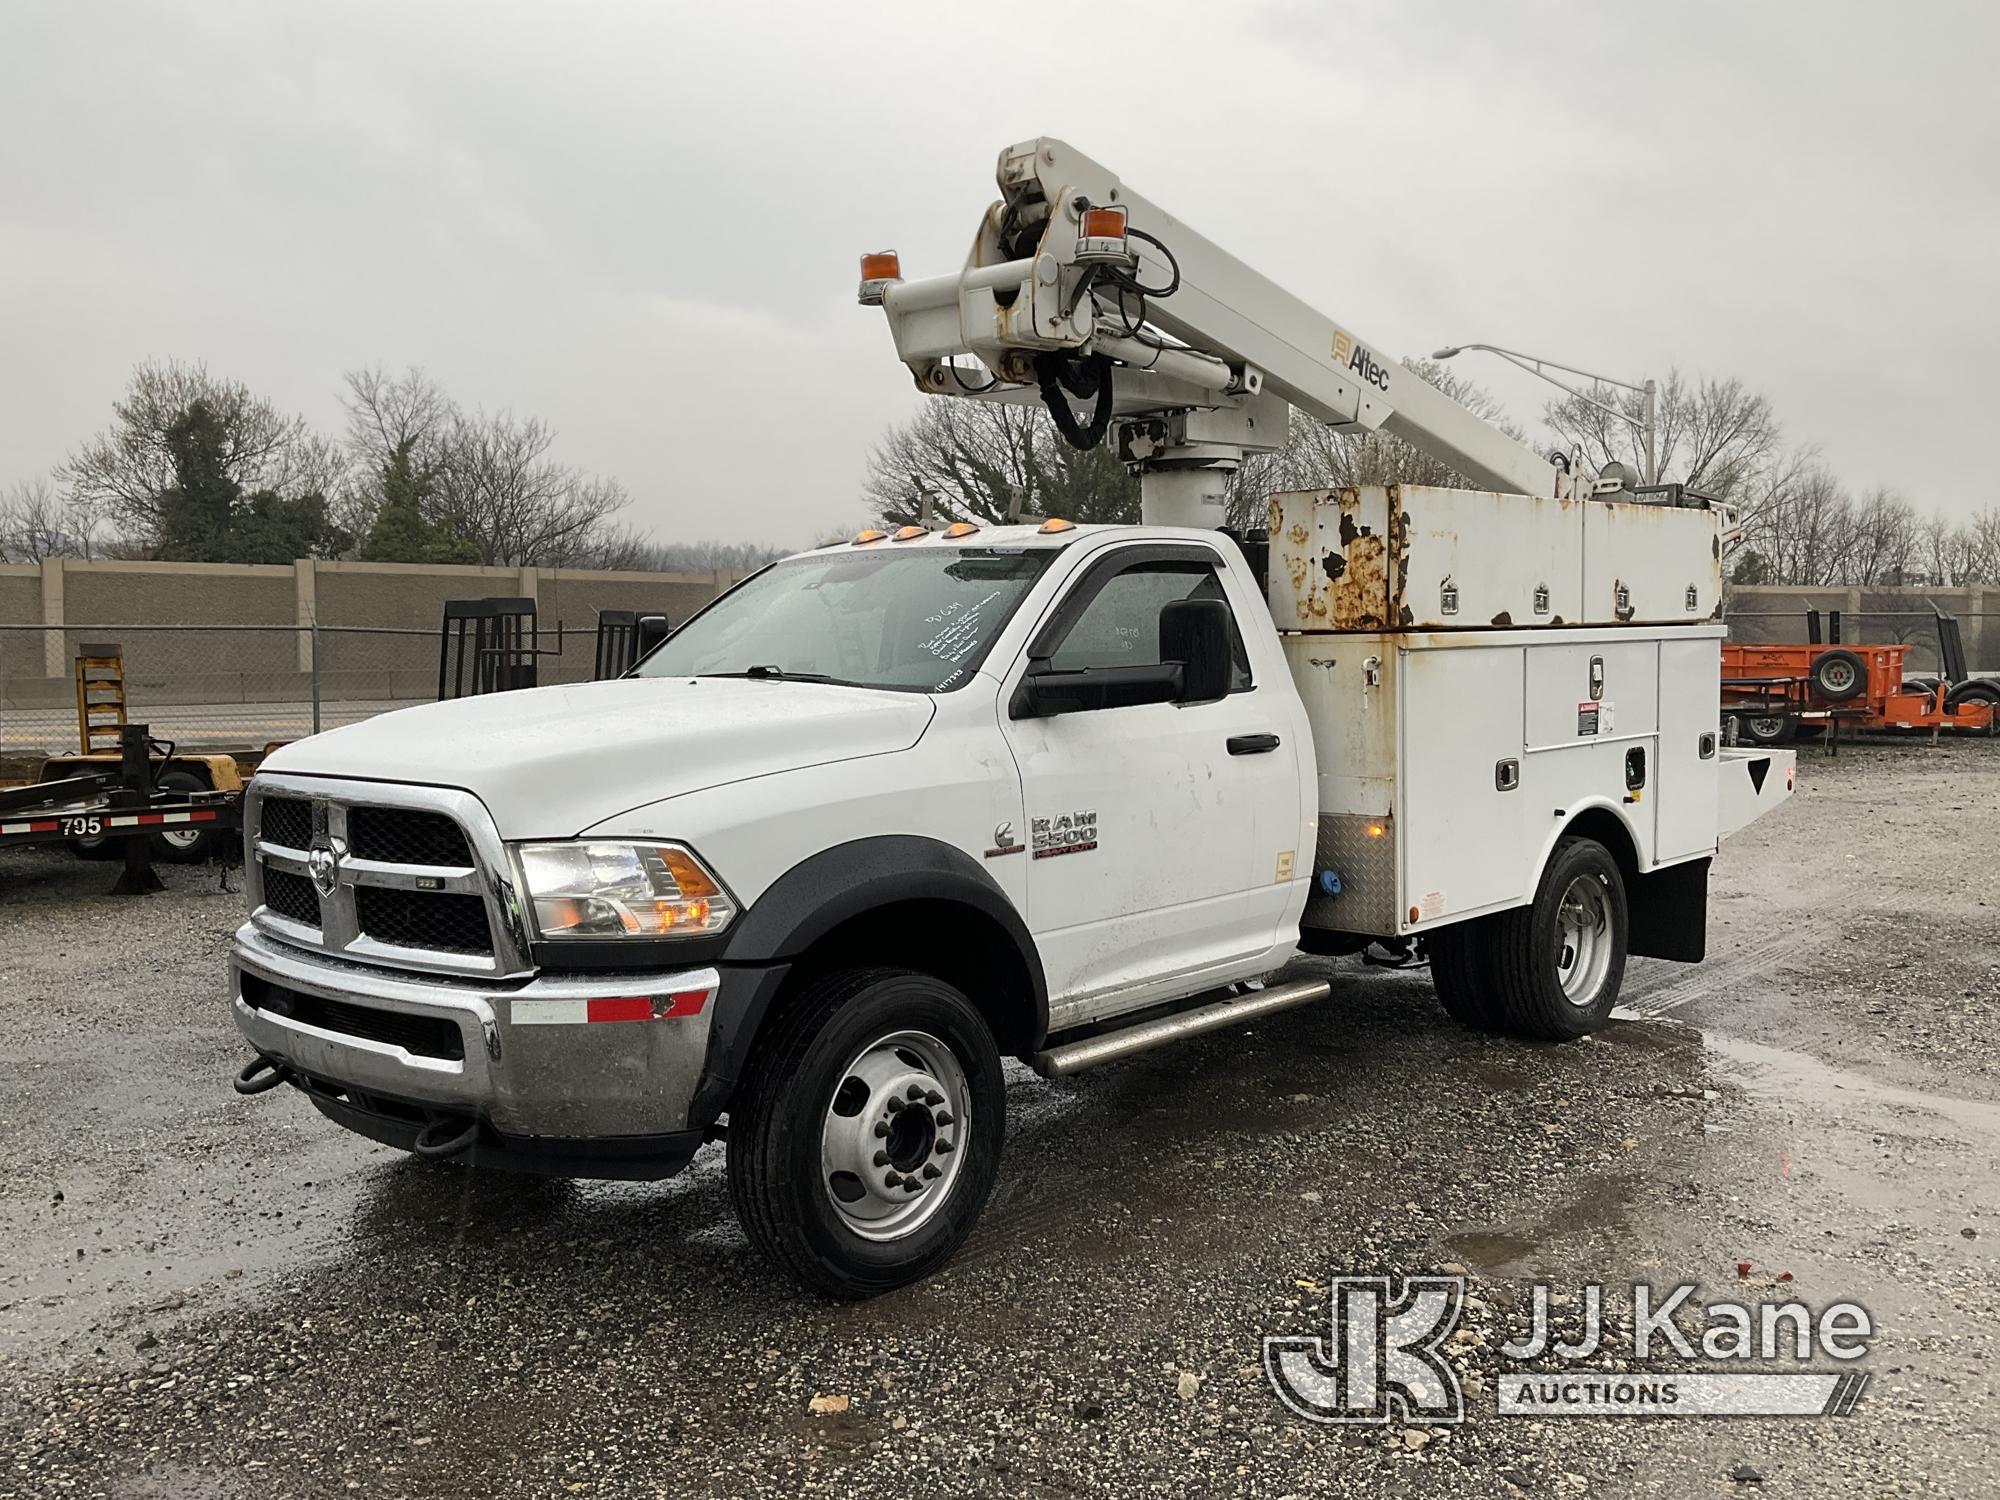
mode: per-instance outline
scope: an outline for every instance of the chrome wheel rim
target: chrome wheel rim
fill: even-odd
[[[1610,908],[1603,882],[1595,875],[1581,875],[1572,880],[1563,893],[1559,909],[1556,936],[1556,971],[1564,997],[1571,1005],[1586,1009],[1595,1001],[1608,972],[1612,955]]]
[[[824,1112],[821,1145],[821,1184],[839,1220],[857,1235],[880,1243],[915,1233],[942,1207],[960,1170],[972,1123],[966,1074],[947,1044],[926,1032],[899,1031],[876,1040],[858,1052],[842,1072]]]

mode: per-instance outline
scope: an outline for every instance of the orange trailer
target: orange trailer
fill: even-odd
[[[1812,736],[1845,722],[1855,728],[1935,731],[1949,729],[1993,733],[2000,720],[2000,682],[1974,678],[1953,684],[1939,678],[1910,678],[1904,669],[1911,645],[1853,645],[1813,643],[1742,644],[1730,642],[1722,646],[1722,713],[1735,720],[1739,738],[1763,744],[1783,744],[1802,734]]]

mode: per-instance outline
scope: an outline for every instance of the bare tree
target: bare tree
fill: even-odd
[[[266,490],[285,495],[332,495],[348,465],[341,447],[311,432],[303,417],[285,415],[242,383],[211,375],[204,363],[170,361],[139,364],[122,399],[114,404],[115,424],[76,449],[55,472],[72,502],[144,542],[157,537],[161,518],[160,498],[176,481],[168,434],[195,403],[203,403],[223,426],[225,471],[246,492]]]
[[[876,518],[896,525],[913,521],[927,508],[935,517],[1002,523],[1019,516],[1052,515],[1078,521],[1137,520],[1137,487],[1108,445],[1082,451],[1068,446],[1041,405],[945,398],[924,401],[911,421],[890,428],[871,455],[862,492]]]
[[[1657,396],[1657,454],[1662,481],[1680,482],[1728,501],[1734,499],[1776,452],[1781,430],[1767,398],[1746,389],[1739,380],[1687,377],[1675,369],[1659,389]],[[1544,421],[1565,443],[1574,446],[1593,470],[1618,460],[1643,473],[1643,449],[1639,428],[1644,406],[1643,393],[1596,384],[1587,391],[1590,401],[1569,397],[1547,406]]]
[[[100,524],[94,516],[65,501],[50,480],[40,476],[13,484],[0,493],[0,561],[34,563],[50,558],[90,558],[101,554],[103,546]]]
[[[1331,428],[1293,409],[1285,448],[1276,453],[1248,455],[1231,483],[1230,520],[1233,526],[1261,526],[1268,495],[1284,491],[1392,483],[1449,487],[1466,487],[1468,480],[1435,457],[1382,430],[1342,431]],[[1405,359],[1403,368],[1518,440],[1526,440],[1520,429],[1507,418],[1500,402],[1487,391],[1436,361]]]
[[[357,535],[365,535],[383,501],[383,475],[394,455],[407,444],[411,461],[426,475],[425,520],[472,544],[483,562],[492,565],[613,568],[636,566],[646,540],[611,521],[630,499],[617,480],[591,475],[551,457],[556,431],[541,418],[465,411],[425,372],[414,367],[395,377],[373,367],[346,373],[347,450],[351,476],[342,496],[341,519]]]

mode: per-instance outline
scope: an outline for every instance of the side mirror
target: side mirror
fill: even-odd
[[[642,660],[667,639],[672,629],[668,616],[662,614],[645,614],[638,617],[634,624],[634,661]]]
[[[1159,624],[1159,653],[1162,663],[1178,663],[1181,668],[1181,683],[1177,701],[1187,704],[1217,701],[1228,694],[1232,671],[1229,606],[1221,599],[1194,598],[1172,602],[1162,607]]]

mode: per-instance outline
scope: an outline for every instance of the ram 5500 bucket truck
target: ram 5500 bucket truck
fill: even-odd
[[[920,389],[943,398],[1046,402],[1071,442],[1113,441],[1142,479],[1143,525],[914,525],[789,557],[752,576],[681,626],[623,679],[425,705],[316,736],[272,754],[248,790],[248,919],[233,943],[231,1007],[255,1054],[237,1081],[246,1093],[290,1083],[336,1123],[426,1157],[588,1176],[660,1178],[724,1134],[733,1199],[750,1239],[806,1284],[838,1297],[874,1294],[935,1270],[969,1232],[1000,1170],[1007,1055],[1054,1076],[1324,997],[1329,982],[1287,962],[1376,944],[1429,961],[1441,1002],[1466,1025],[1561,1040],[1605,1024],[1629,954],[1702,958],[1707,869],[1719,838],[1789,795],[1791,755],[1718,744],[1718,606],[1726,514],[1687,495],[1640,496],[1539,457],[1190,230],[1059,141],[1012,147],[962,272],[905,281],[892,254],[866,257],[860,300],[879,307]],[[1243,455],[1282,444],[1291,407],[1340,430],[1385,428],[1487,489],[1372,487],[1274,497],[1266,538],[1220,530],[1228,481]]]

